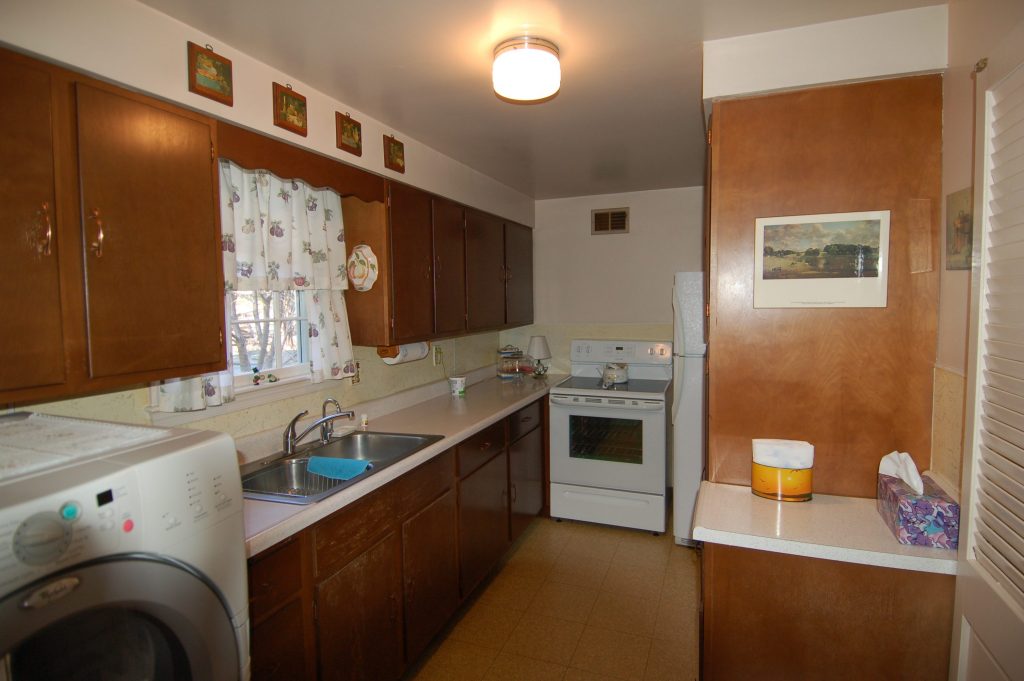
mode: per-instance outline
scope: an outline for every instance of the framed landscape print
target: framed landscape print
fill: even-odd
[[[273,82],[273,124],[303,136],[307,136],[308,125],[307,120],[307,110],[306,97],[299,94],[287,86]]]
[[[233,106],[233,90],[232,61],[213,52],[211,46],[204,47],[188,41],[187,45],[188,63],[188,83],[189,91],[209,98],[229,106]]]
[[[344,150],[357,156],[361,156],[362,150],[361,122],[355,120],[347,113],[336,112],[336,144],[338,148]]]
[[[883,307],[887,305],[887,285],[890,212],[885,210],[864,212],[756,218],[754,285],[754,308]]]
[[[385,135],[383,139],[384,147],[384,164],[386,168],[401,173],[405,173],[404,143],[398,141],[392,136]]]
[[[970,186],[948,195],[946,199],[946,270],[970,270],[972,263],[973,228],[972,207],[972,192]]]

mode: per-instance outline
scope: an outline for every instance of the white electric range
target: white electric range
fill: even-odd
[[[571,347],[571,376],[550,390],[550,441],[551,517],[588,521],[647,530],[658,533],[666,530],[666,484],[668,424],[667,415],[671,410],[672,344],[668,342],[604,340],[573,340]],[[603,370],[608,363],[627,364],[628,381],[603,387]]]

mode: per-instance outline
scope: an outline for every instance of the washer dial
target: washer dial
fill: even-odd
[[[53,562],[62,556],[68,548],[72,539],[72,526],[64,521],[58,513],[50,511],[37,513],[31,516],[21,523],[15,532],[13,539],[13,554],[22,562],[29,565],[42,565]]]

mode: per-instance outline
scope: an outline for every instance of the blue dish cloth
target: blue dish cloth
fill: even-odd
[[[308,472],[335,479],[348,480],[361,474],[370,468],[371,464],[364,460],[359,460],[340,458],[311,456],[307,466]]]

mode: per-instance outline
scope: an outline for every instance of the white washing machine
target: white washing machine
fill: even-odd
[[[221,681],[249,679],[248,610],[241,485],[233,439],[222,433],[153,428],[21,413],[0,417],[0,681],[104,679],[113,681],[151,679]]]

